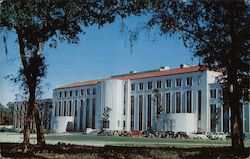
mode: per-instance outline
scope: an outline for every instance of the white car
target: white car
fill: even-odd
[[[196,133],[195,136],[196,139],[205,139],[203,140],[209,139],[205,133],[203,132],[198,132],[200,133]]]
[[[223,132],[219,132],[217,133],[216,134],[216,139],[219,140],[226,140],[226,134]]]
[[[90,135],[97,136],[98,132],[99,131],[95,130],[88,133],[88,135]]]

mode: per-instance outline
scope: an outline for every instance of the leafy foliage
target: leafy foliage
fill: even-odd
[[[245,147],[241,136],[243,133],[241,112],[243,101],[249,101],[249,86],[250,36],[249,28],[250,24],[249,18],[250,16],[250,3],[246,1],[181,1],[157,0],[155,1],[145,2],[139,10],[139,13],[136,9],[134,14],[146,14],[149,18],[145,25],[139,28],[149,30],[158,29],[160,35],[164,35],[169,36],[176,35],[183,40],[185,46],[197,56],[201,58],[203,63],[212,69],[220,69],[222,73],[221,80],[223,84],[223,96],[224,104],[230,106],[232,118],[231,117],[232,146],[237,149]],[[132,40],[138,37],[132,34]],[[135,33],[139,33],[136,29]]]
[[[159,119],[163,111],[163,107],[161,103],[162,103],[160,91],[159,89],[154,89],[152,90],[153,96],[153,100],[155,104],[156,110],[156,118]]]
[[[110,23],[114,21],[116,15],[125,16],[125,11],[130,7],[123,7],[131,3],[127,2],[121,4],[119,0],[113,1],[98,1],[86,0],[82,1],[78,0],[66,1],[60,0],[56,1],[44,0],[32,1],[34,0],[5,0],[0,2],[0,31],[3,32],[14,31],[17,35],[17,41],[19,45],[20,57],[22,62],[22,66],[17,76],[10,77],[13,82],[21,82],[21,86],[28,97],[28,107],[27,116],[24,127],[25,128],[24,135],[24,145],[28,145],[28,130],[32,115],[35,111],[37,134],[37,140],[44,139],[42,132],[42,130],[40,130],[41,124],[35,103],[36,98],[40,91],[42,79],[46,76],[46,68],[45,58],[42,54],[43,47],[47,42],[51,48],[56,48],[59,42],[78,43],[79,39],[78,36],[80,33],[84,33],[84,28],[89,26],[96,25],[101,28],[106,23]],[[6,45],[6,36],[4,36],[4,41]],[[44,141],[38,141],[38,143],[44,143]],[[6,52],[7,54],[7,44],[6,46]]]
[[[102,117],[103,115],[103,120],[109,120],[110,114],[110,112],[113,110],[109,107],[107,106],[103,108],[103,113]]]

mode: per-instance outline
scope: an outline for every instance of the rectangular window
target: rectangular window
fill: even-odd
[[[84,96],[84,89],[81,89],[81,96]]]
[[[127,128],[126,127],[126,121],[123,121],[123,129]]]
[[[64,116],[66,116],[66,101],[64,101]]]
[[[187,109],[186,107],[187,113],[192,113],[192,91],[187,91],[186,94],[186,100],[187,104],[186,102]]]
[[[198,93],[198,120],[201,120],[201,107],[202,99],[201,96],[202,98],[201,94],[201,90],[199,90]]]
[[[149,90],[152,89],[152,82],[148,82],[148,88]]]
[[[192,86],[192,78],[190,77],[189,76],[186,80],[186,85],[188,86]]]
[[[75,100],[74,104],[75,103],[74,114],[75,118],[74,116],[74,130],[77,130],[77,116],[76,118],[77,114],[77,100]]]
[[[134,96],[131,96],[131,130],[134,130],[134,109],[135,105],[134,100]]]
[[[57,102],[55,102],[55,112],[54,116],[57,116]]]
[[[157,81],[157,88],[162,88],[161,83],[162,85],[161,81]]]
[[[75,100],[75,113],[74,113],[76,117],[77,115],[77,100]]]
[[[88,88],[86,94],[87,92],[87,96],[88,95],[92,94],[90,92],[90,88]]]
[[[92,129],[95,129],[95,99],[92,99]]]
[[[61,116],[61,102],[59,102],[59,116]]]
[[[143,90],[143,83],[139,83],[139,90]]]
[[[177,79],[176,80],[176,84],[174,84],[178,87],[182,86],[181,85],[181,79],[179,78]]]
[[[70,97],[72,97],[72,91],[70,91]]]
[[[224,105],[223,108],[223,132],[229,132],[229,106]]]
[[[131,91],[135,91],[135,84],[131,84]]]
[[[166,113],[170,113],[171,99],[171,94],[170,93],[166,93]]]
[[[65,90],[64,95],[65,99],[67,96],[67,92]]]
[[[210,90],[210,98],[216,98],[216,89],[212,89],[214,90]]]
[[[77,98],[78,94],[78,90],[75,90],[75,95]]]
[[[180,113],[181,111],[181,92],[177,92],[175,93],[176,97],[176,113]]]
[[[69,101],[69,116],[73,115],[71,114],[72,110],[72,103],[73,102]]]
[[[166,80],[166,87],[169,88],[171,87],[171,80]]]
[[[59,98],[63,97],[62,96],[62,92],[59,92]]]
[[[90,114],[89,110],[89,106],[90,100],[88,99],[86,99],[86,128],[89,128],[90,127],[89,116],[89,112]]]
[[[126,85],[124,85],[123,90],[124,88],[123,92],[124,91],[123,104],[123,115],[126,115],[126,95],[125,97],[126,91]]]
[[[96,88],[93,88],[93,95],[97,94],[96,93]]]
[[[150,93],[147,97],[147,105],[148,109],[147,114],[147,129],[151,129],[151,117],[152,103],[152,98]]]
[[[211,132],[215,132],[216,130],[216,106],[217,105],[213,104],[211,105],[210,106],[210,119],[211,117],[210,122],[210,126]]]
[[[143,117],[142,113],[143,109],[142,111],[143,107],[143,96],[141,95],[139,95],[139,130],[142,131],[142,117]]]
[[[83,130],[83,100],[81,100],[80,111],[80,130]]]

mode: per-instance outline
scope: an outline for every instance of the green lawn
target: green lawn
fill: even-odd
[[[99,142],[97,141],[103,142],[107,142],[108,145],[123,146],[152,146],[169,147],[169,146],[174,147],[209,147],[230,146],[231,144],[231,140],[223,141],[225,140],[208,140],[188,139],[178,139],[158,138],[149,138],[133,137],[129,137],[109,136],[93,136],[81,134],[73,134],[67,135],[69,134],[62,135],[58,135],[54,134],[56,135],[50,135],[46,136],[46,140],[57,140],[62,142],[65,141],[72,141],[72,144],[74,141],[81,142],[85,142],[83,141],[90,142]],[[250,147],[250,140],[245,140],[245,145],[246,147]]]

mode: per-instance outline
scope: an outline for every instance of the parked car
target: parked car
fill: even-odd
[[[165,133],[167,138],[174,138],[175,134],[175,132],[173,131],[166,131]]]
[[[131,136],[134,137],[141,137],[142,136],[142,132],[140,131],[131,131]]]
[[[186,132],[178,132],[173,136],[176,138],[188,138],[188,136]]]
[[[98,136],[97,135],[99,132],[96,130],[89,132],[88,135]]]
[[[230,132],[226,132],[228,133],[225,133],[226,137],[226,140],[231,139],[232,139],[232,134]],[[247,138],[245,133],[243,133],[243,140],[245,140]]]
[[[209,139],[213,138],[212,137],[212,133],[210,132],[205,132],[205,134],[208,138]]]
[[[194,138],[197,139],[209,139],[206,134],[205,132],[199,132],[195,133],[195,134]]]
[[[167,136],[166,132],[165,131],[161,131],[158,133],[158,137],[162,138],[166,138]]]
[[[141,137],[153,137],[154,135],[150,132],[152,131],[143,131],[141,135],[143,136]]]
[[[107,130],[103,130],[99,132],[98,131],[97,136],[108,136],[108,131]]]
[[[216,139],[219,140],[226,140],[226,134],[223,132],[219,132],[217,133],[216,134]]]
[[[131,136],[131,132],[129,131],[123,131],[119,133],[119,136],[127,136],[125,137],[130,136]]]

